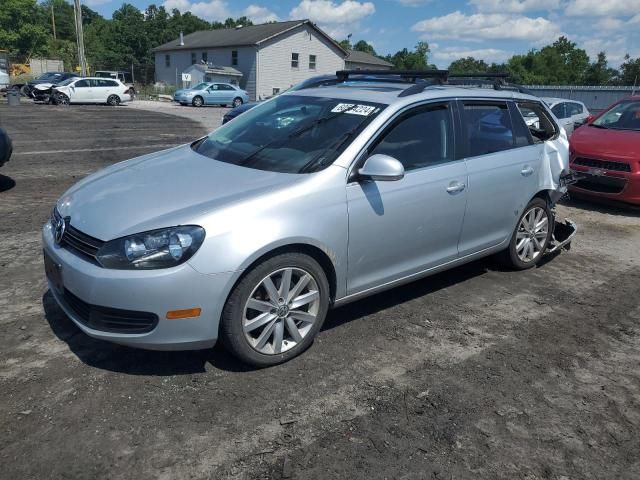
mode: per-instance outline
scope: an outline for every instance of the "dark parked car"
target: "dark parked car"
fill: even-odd
[[[224,124],[241,114],[259,104],[259,102],[249,102],[240,105],[228,111],[223,117],[222,123]]]
[[[70,78],[76,77],[80,76],[76,73],[68,72],[45,72],[37,78],[29,81],[21,87],[21,92],[26,96],[33,97],[34,95],[35,85],[47,84],[49,86],[58,84]]]
[[[9,161],[12,153],[12,143],[8,135],[4,129],[0,128],[0,167]]]

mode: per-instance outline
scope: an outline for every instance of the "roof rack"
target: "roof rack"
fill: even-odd
[[[365,76],[383,77],[385,80],[390,81],[399,80],[403,82],[415,83],[419,79],[434,78],[444,80],[448,77],[448,70],[426,70],[422,71],[414,70],[393,70],[371,69],[367,69],[363,70],[342,70],[335,72],[339,82],[344,82],[355,76],[361,77]]]

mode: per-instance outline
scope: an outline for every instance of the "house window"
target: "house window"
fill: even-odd
[[[316,70],[316,55],[309,55],[309,69],[312,70]]]
[[[234,66],[238,65],[238,52],[237,50],[233,50],[231,53],[231,65]]]
[[[273,88],[272,89],[272,95],[275,96],[279,94],[280,92],[280,88],[275,87]]]
[[[299,54],[297,53],[292,53],[291,58],[291,67],[294,68],[298,68],[299,66]]]
[[[195,52],[191,52],[191,64],[196,64],[197,60],[197,57]]]
[[[165,63],[166,67],[170,67],[171,65],[170,56],[171,55],[167,54],[165,56]]]
[[[201,56],[202,62],[207,63],[208,58],[207,53],[208,52],[202,52]]]

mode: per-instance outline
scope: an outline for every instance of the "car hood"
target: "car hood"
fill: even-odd
[[[598,156],[607,159],[636,160],[640,159],[640,132],[636,131],[625,130],[603,129],[586,125],[577,129],[573,134],[570,140],[570,144],[573,151],[578,155]]]
[[[63,217],[69,217],[72,225],[86,234],[105,241],[126,235],[159,228],[192,223],[201,215],[216,209],[249,199],[256,195],[299,181],[304,175],[277,173],[237,166],[212,159],[194,152],[188,144],[116,164],[87,177],[69,189],[58,201],[57,208]]]

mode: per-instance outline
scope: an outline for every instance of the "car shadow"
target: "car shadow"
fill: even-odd
[[[0,193],[7,191],[15,187],[16,183],[13,179],[7,176],[0,174]]]
[[[217,369],[232,372],[246,372],[257,368],[243,364],[225,351],[219,344],[208,350],[173,352],[152,351],[133,348],[91,338],[79,329],[66,315],[57,304],[50,291],[48,289],[42,298],[45,316],[54,334],[61,340],[67,343],[70,349],[83,363],[96,368],[132,375],[163,376],[193,374],[205,372],[207,363]],[[420,297],[427,295],[493,271],[509,271],[492,257],[487,257],[366,298],[329,311],[322,330],[326,331]],[[542,268],[554,255],[549,255],[537,268]]]
[[[570,198],[562,201],[561,205],[586,211],[589,211],[612,215],[630,217],[640,218],[640,206],[631,205],[600,198],[591,198],[571,196]]]

